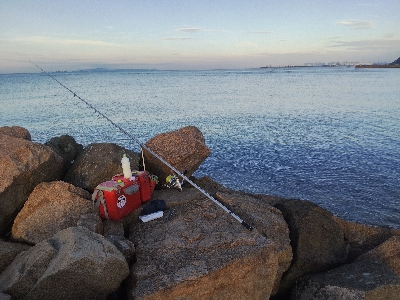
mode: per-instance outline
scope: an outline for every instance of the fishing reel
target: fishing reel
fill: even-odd
[[[178,176],[176,175],[168,175],[170,176],[166,177],[166,186],[169,188],[175,188],[179,190],[180,191],[182,191],[182,186],[184,182],[184,179],[181,180],[183,181],[180,181]],[[187,173],[187,170],[186,170],[182,173],[183,175]]]

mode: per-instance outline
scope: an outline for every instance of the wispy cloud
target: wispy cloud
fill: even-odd
[[[355,20],[351,19],[349,20],[342,20],[337,22],[337,24],[342,25],[353,28],[358,29],[369,29],[375,27],[375,25],[373,22],[366,20]]]
[[[400,39],[373,39],[369,40],[365,40],[347,41],[335,41],[330,47],[340,48],[344,48],[348,50],[365,51],[370,51],[387,50],[396,49],[400,48]]]
[[[172,36],[174,37],[169,37],[162,39],[165,40],[190,40],[194,38],[192,37],[178,37]]]
[[[225,30],[212,29],[208,29],[196,27],[184,27],[176,29],[176,31],[189,33],[206,32],[217,32],[234,33],[236,32],[234,32]],[[241,31],[235,33],[237,33],[248,34],[271,34],[274,32],[270,31],[255,31],[247,30],[245,31]]]
[[[189,40],[193,40],[194,38],[192,34],[195,34],[201,32],[214,32],[214,30],[200,28],[198,27],[193,27],[185,26],[175,30],[175,32],[179,32],[177,34],[177,36],[172,36],[163,38],[163,40],[168,41],[177,41],[181,40],[182,41]],[[180,34],[185,34],[185,36],[180,36]],[[190,35],[192,36],[187,36]]]
[[[243,31],[243,33],[248,34],[271,34],[274,32],[270,31]]]
[[[192,27],[186,26],[184,27],[183,27],[176,29],[176,31],[188,33],[206,32],[230,32],[225,30],[212,29],[208,29],[196,27]]]
[[[188,32],[196,32],[205,31],[204,29],[195,27],[185,27],[177,29],[177,31]]]
[[[115,46],[115,44],[107,42],[94,40],[72,39],[67,39],[57,38],[46,36],[33,36],[29,37],[17,37],[9,39],[6,39],[10,42],[28,43],[33,44],[44,44],[69,45],[92,46]]]

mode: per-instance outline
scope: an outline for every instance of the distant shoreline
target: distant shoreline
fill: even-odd
[[[388,65],[327,65],[313,66],[303,65],[299,65],[275,66],[265,66],[259,67],[260,69],[264,69],[283,68],[312,68],[331,67],[346,67],[365,68],[400,68],[400,65],[392,65],[386,64]]]
[[[333,67],[354,67],[354,65],[314,65],[286,65],[282,66],[266,66],[258,67],[261,69],[286,68],[316,68]]]
[[[355,68],[400,68],[400,65],[355,65]]]

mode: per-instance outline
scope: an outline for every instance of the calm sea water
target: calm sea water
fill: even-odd
[[[195,174],[198,177],[206,175],[230,188],[250,192],[311,200],[345,219],[367,224],[400,228],[400,69],[361,69],[335,67],[331,68],[310,68],[195,71],[143,71],[55,73],[54,77],[143,142],[157,134],[189,125],[199,127],[212,153]],[[68,133],[84,145],[95,142],[113,142],[139,152],[137,145],[122,134],[49,77],[41,74],[0,75],[0,126],[20,125],[28,129],[34,141],[45,142],[52,137]]]

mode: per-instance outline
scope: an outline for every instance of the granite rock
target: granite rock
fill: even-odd
[[[297,200],[288,200],[275,205],[282,213],[289,227],[291,244],[293,251],[293,260],[290,268],[283,276],[280,288],[281,292],[289,289],[296,281],[300,277],[306,274],[311,273],[321,272],[340,265],[346,262],[346,246],[344,240],[344,234],[342,229],[335,221],[332,214],[313,203],[309,201]]]
[[[49,147],[23,139],[13,137],[8,135],[0,134],[0,235],[1,237],[9,233],[14,219],[37,184],[41,182],[51,181],[60,179],[62,167],[62,158],[58,155]]]
[[[4,127],[0,127],[0,134],[3,134],[17,138],[21,138],[26,140],[31,141],[31,135],[28,130],[22,127],[18,126],[10,126],[12,127],[6,126],[2,126]]]
[[[99,234],[104,235],[104,228],[102,220],[98,212],[89,212],[91,213],[86,213],[81,215],[76,224],[76,226],[81,226],[85,227],[94,232]]]
[[[190,201],[180,201],[176,199],[162,218],[146,223],[138,221],[132,223],[130,230],[130,239],[136,246],[137,261],[131,269],[131,275],[127,281],[129,299],[267,299],[276,288],[282,273],[290,264],[291,254],[287,227],[279,211],[273,208],[264,207],[260,210],[253,204],[260,213],[250,212],[248,216],[254,214],[252,221],[264,213],[268,223],[259,221],[253,231],[249,231],[222,209],[209,199],[200,196]],[[235,201],[246,202],[224,194],[225,198],[236,204],[236,208],[245,210],[253,205],[243,207]],[[175,197],[185,197],[178,191]],[[277,228],[281,228],[281,232],[271,233]]]
[[[91,194],[97,185],[105,181],[111,180],[114,175],[121,174],[122,172],[121,159],[125,153],[130,160],[131,169],[136,171],[139,167],[139,154],[112,143],[95,143],[87,146],[76,158],[74,162],[64,178],[64,181],[68,182],[76,186],[88,190]]]
[[[20,252],[28,250],[31,246],[25,244],[19,243],[9,242],[1,240],[0,241],[0,275],[6,268]]]
[[[17,256],[12,263],[0,276],[0,292],[11,295],[12,299],[38,299],[42,300],[53,299],[105,299],[110,294],[118,289],[121,283],[129,274],[128,264],[120,251],[102,236],[95,233],[84,227],[71,227],[58,232],[52,237],[37,244],[33,247]]]
[[[210,152],[209,148],[206,146],[204,136],[199,129],[193,126],[188,126],[175,131],[159,134],[147,141],[145,146],[162,158],[180,172],[186,172],[185,176],[189,177],[193,174],[204,160],[209,156]],[[167,176],[175,174],[174,172],[151,153],[144,149],[144,160],[146,168],[149,172],[158,176],[160,185],[165,184]]]
[[[375,299],[394,300],[399,299],[400,289],[400,237],[392,237],[379,246],[357,258],[354,262],[339,267],[320,274],[310,275],[306,275],[299,280],[293,290],[292,299],[304,300],[309,299],[320,300],[324,299],[353,300]]]
[[[334,219],[337,223],[342,229],[344,233],[344,237],[346,245],[347,259],[350,263],[352,261],[362,254],[367,252],[371,250],[387,240],[388,239],[393,236],[400,236],[400,231],[392,228],[374,227],[366,225],[356,223],[344,220],[340,218],[334,217]]]
[[[64,176],[71,166],[76,157],[83,151],[83,146],[77,143],[74,138],[68,135],[63,135],[59,137],[54,137],[45,143],[45,145],[51,147],[58,155],[62,157],[63,161],[63,174]]]
[[[82,215],[89,213],[93,211],[93,205],[90,200],[91,196],[87,191],[62,181],[56,181],[54,182],[44,182],[38,185],[31,194],[20,212],[15,219],[12,229],[12,239],[16,241],[35,244],[49,238],[59,231],[72,226],[76,226],[78,221]]]

